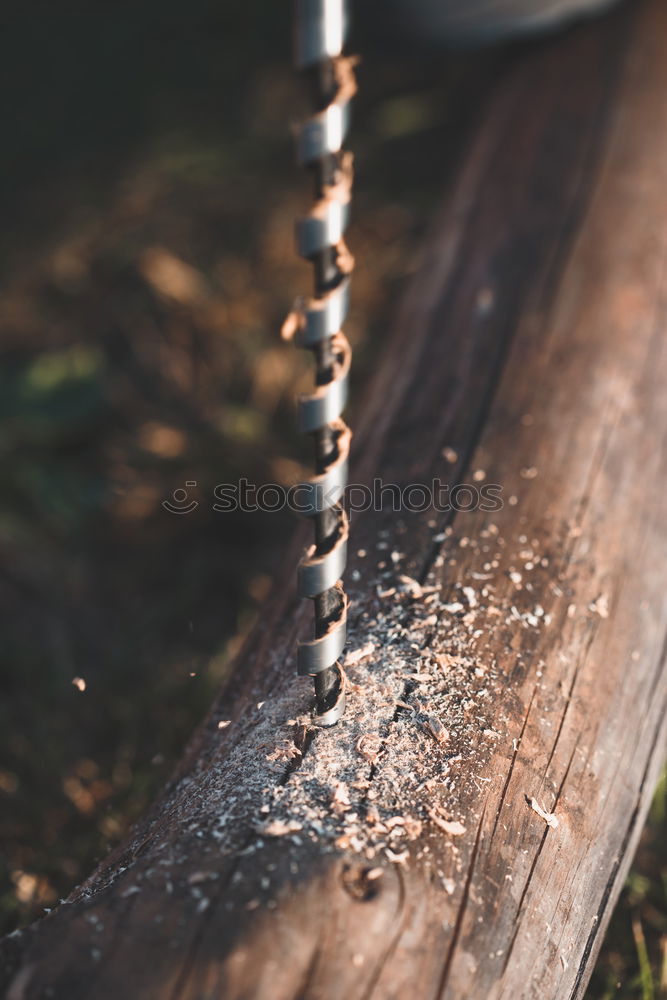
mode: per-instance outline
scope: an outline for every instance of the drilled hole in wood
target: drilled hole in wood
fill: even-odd
[[[344,864],[341,877],[343,885],[348,894],[354,899],[360,901],[368,901],[378,896],[381,888],[382,876],[382,869],[377,866],[363,866],[352,864]]]

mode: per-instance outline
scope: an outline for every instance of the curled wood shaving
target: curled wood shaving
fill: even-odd
[[[554,829],[559,826],[559,821],[555,814],[547,812],[537,801],[534,797],[528,798],[527,799],[532,810],[538,814],[545,822],[549,827]]]

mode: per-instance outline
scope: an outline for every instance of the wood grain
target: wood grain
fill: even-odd
[[[357,438],[356,481],[500,484],[503,509],[466,512],[366,512],[352,517],[350,709],[335,731],[313,731],[305,721],[311,685],[293,680],[294,636],[309,616],[283,587],[239,658],[232,680],[195,738],[178,773],[130,841],[48,918],[2,943],[6,995],[12,1000],[139,997],[198,998],[454,998],[580,997],[642,825],[665,749],[667,591],[665,587],[667,376],[665,245],[667,238],[667,6],[654,0],[625,6],[605,19],[523,53],[497,85],[406,297]]]

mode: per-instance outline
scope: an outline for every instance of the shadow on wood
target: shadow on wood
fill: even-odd
[[[178,774],[130,841],[48,918],[2,943],[9,1000],[131,996],[173,998],[452,998],[580,997],[645,816],[665,745],[667,591],[665,587],[667,375],[665,244],[667,237],[667,7],[657,0],[627,5],[604,19],[525,52],[497,86],[409,290],[357,438],[356,481],[501,485],[503,508],[397,514],[388,509],[353,515],[348,713],[336,730],[316,731],[309,726],[310,683],[294,680],[294,641],[308,614],[282,589],[240,657],[233,678],[192,745]]]

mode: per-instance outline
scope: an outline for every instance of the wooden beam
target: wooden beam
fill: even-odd
[[[522,54],[497,87],[406,297],[358,436],[355,482],[499,484],[503,509],[412,513],[375,510],[353,515],[348,713],[334,730],[314,731],[307,725],[311,684],[294,680],[294,640],[310,616],[283,587],[239,658],[232,680],[195,738],[177,775],[127,843],[49,917],[2,943],[6,995],[11,999],[141,996],[188,1000],[207,998],[456,998],[581,998],[603,931],[636,845],[665,749],[667,589],[664,585],[667,524],[667,368],[665,246],[667,239],[667,7],[659,0],[629,4],[603,19]]]

